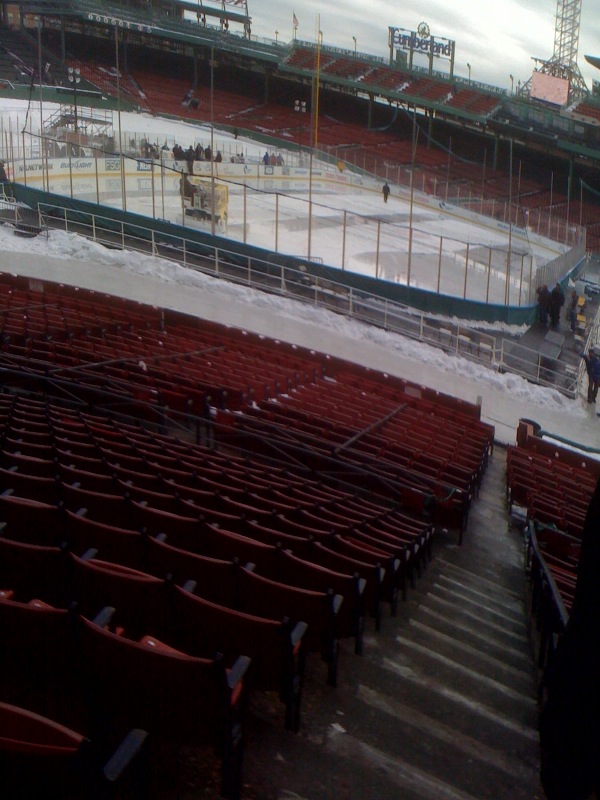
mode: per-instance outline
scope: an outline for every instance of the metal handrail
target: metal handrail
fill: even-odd
[[[151,232],[149,237],[147,228],[96,214],[42,204],[38,204],[39,228],[62,227],[68,232],[74,232],[103,245],[153,255],[205,274],[330,310],[387,331],[396,333],[479,363],[496,371],[506,371],[520,375],[530,381],[555,388],[570,397],[578,396],[581,374],[565,385],[563,373],[542,365],[539,353],[504,338],[499,344],[496,338],[468,325],[452,323],[421,311],[333,280],[313,276],[305,271],[248,256],[244,257],[219,245],[203,244],[176,234]],[[515,355],[516,348],[522,348],[522,356]]]

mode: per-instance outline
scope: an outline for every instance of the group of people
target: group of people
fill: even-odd
[[[560,313],[565,301],[565,297],[562,288],[558,282],[550,292],[546,284],[541,285],[536,291],[538,302],[538,322],[546,328],[549,320],[552,328],[557,328],[560,320]]]
[[[273,153],[269,154],[266,150],[262,160],[265,166],[269,165],[274,166],[283,166],[284,160],[281,154],[277,154]]]
[[[199,143],[194,148],[191,144],[185,151],[177,142],[172,149],[173,156],[176,161],[185,161],[188,165],[188,170],[189,174],[193,174],[193,165],[195,161],[207,161],[222,162],[223,159],[221,151],[217,150],[214,158],[210,146],[204,147]]]

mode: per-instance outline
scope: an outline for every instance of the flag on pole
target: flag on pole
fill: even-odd
[[[295,14],[295,12],[293,12],[293,26],[294,30],[297,30],[298,26],[298,20]]]

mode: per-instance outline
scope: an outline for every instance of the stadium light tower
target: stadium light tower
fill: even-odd
[[[74,130],[78,132],[78,117],[77,94],[77,87],[81,80],[80,69],[78,68],[68,67],[68,81],[73,85],[74,105]]]
[[[552,76],[568,80],[570,85],[569,94],[569,102],[578,99],[590,93],[578,66],[577,61],[582,0],[557,0],[555,25],[554,48],[552,57],[548,60],[533,58],[539,65],[536,71]],[[523,85],[523,91],[528,92],[530,81]]]

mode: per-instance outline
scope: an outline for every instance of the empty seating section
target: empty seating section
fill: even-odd
[[[529,447],[510,446],[507,455],[507,497],[511,506],[516,505],[526,508],[527,517],[542,524],[554,527],[578,539],[581,537],[585,515],[600,473],[597,464],[589,460],[585,466],[579,466],[557,457],[537,452]],[[555,448],[555,452],[565,453],[566,451]],[[532,437],[527,442],[531,443]]]
[[[192,740],[218,725],[228,732],[241,721],[241,700],[247,689],[277,691],[281,699],[287,728],[299,729],[305,654],[324,659],[323,678],[335,686],[340,646],[362,653],[366,623],[378,630],[428,563],[437,526],[464,528],[493,445],[493,429],[480,421],[477,406],[276,341],[97,294],[0,276],[2,394],[0,409],[0,648],[11,655],[0,662],[0,696],[76,729],[84,717],[97,735],[114,724],[184,733]],[[224,795],[237,797],[241,755],[234,750],[234,736],[219,745]],[[211,680],[225,705],[206,707],[205,724],[194,727]],[[146,707],[152,685],[171,708],[170,716]],[[135,670],[145,673],[130,696],[125,690]],[[195,696],[187,709],[173,681]]]
[[[517,445],[508,448],[506,483],[507,500],[511,509],[516,506],[526,514],[528,566],[534,591],[551,596],[550,602],[556,604],[556,594],[564,607],[564,612],[555,609],[552,613],[557,620],[564,613],[568,614],[573,603],[584,523],[589,504],[600,476],[600,462],[588,457],[581,453],[535,435],[529,421],[521,420],[517,435]]]
[[[394,90],[401,90],[411,81],[411,76],[391,67],[383,66],[378,66],[369,70],[362,78],[362,82],[366,84],[385,89]]]
[[[311,70],[316,69],[317,59],[317,52],[316,48],[308,48],[296,47],[291,55],[286,61],[287,66],[293,67],[297,69],[302,69]],[[329,64],[336,60],[334,55],[321,51],[319,56],[320,66],[320,70],[326,70]]]
[[[600,106],[592,102],[584,100],[577,104],[573,110],[572,110],[574,114],[583,116],[595,121],[600,121]]]
[[[451,107],[457,109],[462,109],[470,113],[477,114],[484,116],[492,112],[499,105],[500,99],[498,96],[484,93],[476,89],[462,88],[452,94],[446,104]]]
[[[459,505],[465,521],[471,497],[476,493],[483,475],[493,440],[493,429],[448,407],[442,410],[397,388],[382,386],[350,374],[338,373],[335,382],[325,380],[306,385],[274,402],[255,403],[243,416],[235,415],[230,422],[232,426],[264,443],[264,436],[277,439],[277,446],[291,450],[309,449],[315,462],[328,463],[331,471],[336,461],[345,472],[350,465],[383,478],[387,477],[422,492],[435,508],[434,518],[453,527],[457,525],[455,515],[449,512],[445,503],[449,495],[453,498],[453,506]],[[360,520],[348,518],[346,509],[340,507],[336,524],[341,527],[356,527]],[[334,519],[330,518],[327,525],[335,527]]]

